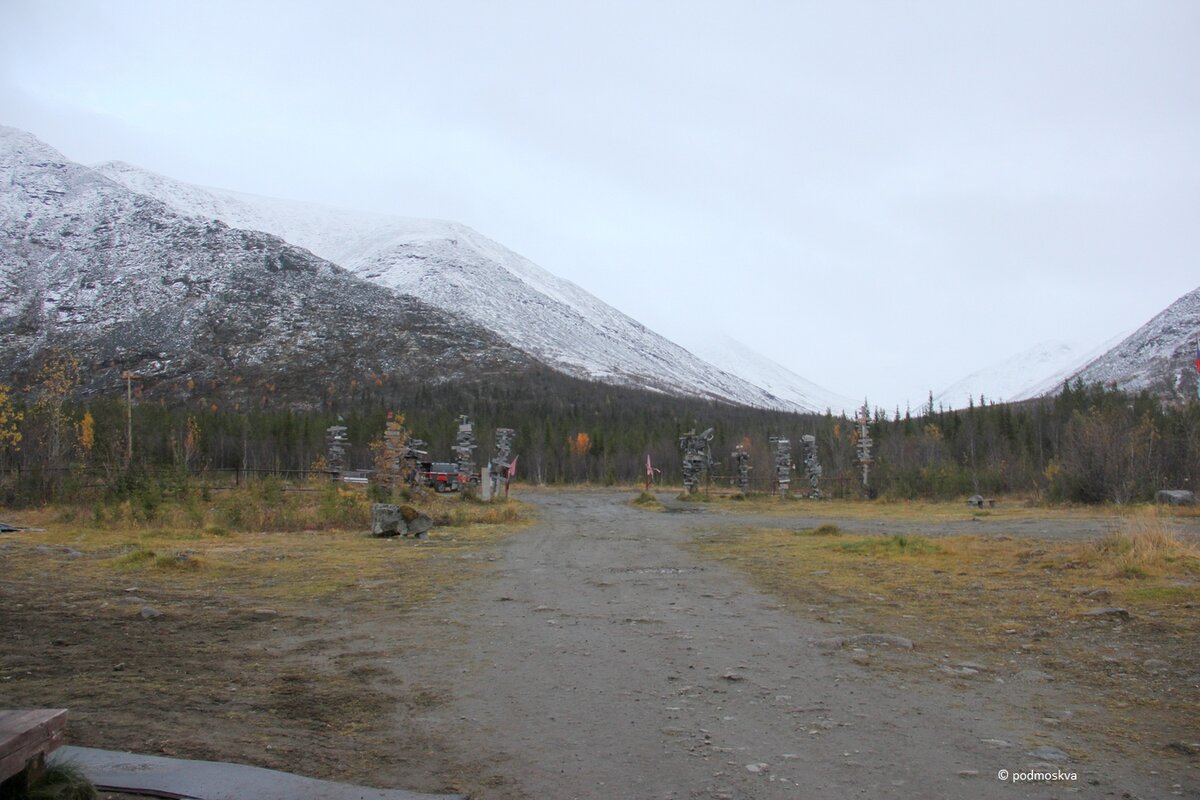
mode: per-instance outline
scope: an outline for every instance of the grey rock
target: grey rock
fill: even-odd
[[[399,506],[391,504],[376,503],[371,506],[371,532],[373,536],[382,537],[404,535],[408,533],[408,527],[403,517]]]
[[[139,605],[147,602],[144,598],[134,595],[127,595],[119,599],[119,603],[130,605]]]
[[[145,619],[150,619],[162,616],[163,612],[160,611],[150,606],[144,606],[140,612],[140,616]]]
[[[1142,662],[1142,666],[1147,672],[1156,673],[1164,672],[1168,670],[1170,665],[1166,660],[1150,658]]]
[[[1119,607],[1105,607],[1103,608],[1093,609],[1082,613],[1082,616],[1093,617],[1114,617],[1124,619],[1130,618],[1130,614],[1127,609]]]
[[[1196,505],[1196,498],[1194,492],[1187,490],[1159,490],[1155,497],[1156,503],[1172,505]]]
[[[433,526],[433,520],[429,515],[412,510],[414,514],[411,518],[406,516],[406,522],[409,533],[418,538],[425,538]],[[401,510],[409,509],[411,507],[405,506]]]
[[[957,677],[966,677],[978,674],[979,670],[968,667],[954,667],[942,664],[938,666],[938,671]]]
[[[1015,680],[1032,683],[1041,682],[1049,682],[1054,680],[1053,676],[1045,672],[1033,669],[1019,671],[1013,676]]]
[[[1065,762],[1070,760],[1070,756],[1065,752],[1060,749],[1049,746],[1041,746],[1027,752],[1026,755],[1043,761],[1060,762]]]

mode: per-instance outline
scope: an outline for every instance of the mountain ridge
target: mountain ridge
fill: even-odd
[[[341,265],[362,278],[421,299],[437,307],[460,311],[536,358],[575,377],[685,395],[698,395],[758,407],[797,411],[824,411],[797,398],[778,395],[724,368],[715,367],[586,292],[466,226],[451,222],[393,217],[192,185],[121,162],[106,162],[97,169],[133,190],[158,198],[181,213],[218,218],[239,227],[266,230]]]

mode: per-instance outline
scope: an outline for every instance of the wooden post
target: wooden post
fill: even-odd
[[[121,376],[126,380],[127,388],[127,435],[126,466],[127,470],[131,466],[133,453],[132,424],[132,396],[131,383],[134,378],[139,377],[127,370],[122,372]]]

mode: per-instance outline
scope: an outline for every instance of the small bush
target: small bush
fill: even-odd
[[[836,536],[841,535],[842,531],[836,524],[832,524],[826,523],[814,529],[809,530],[797,531],[800,535],[817,536]]]
[[[154,558],[153,564],[154,568],[162,570],[180,570],[193,571],[199,569],[200,563],[198,560],[183,553],[169,555],[159,555]]]
[[[80,767],[73,763],[62,760],[51,762],[37,779],[30,785],[25,797],[29,800],[95,800],[98,796],[96,789],[86,777]]]

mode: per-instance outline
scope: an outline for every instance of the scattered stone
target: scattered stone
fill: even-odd
[[[277,616],[278,612],[272,608],[260,607],[252,609],[252,614],[259,616],[270,617]]]
[[[64,549],[64,553],[67,557],[72,559],[81,557],[83,553],[73,548],[68,547]]]
[[[1106,599],[1111,597],[1111,591],[1104,587],[1077,587],[1071,590],[1072,594],[1095,599]]]
[[[1043,671],[1031,669],[1021,671],[1012,676],[1016,680],[1026,682],[1049,682],[1054,680],[1053,676]]]
[[[982,743],[995,747],[1005,748],[1013,746],[1006,740],[991,738],[980,739]]]
[[[1093,617],[1114,617],[1124,619],[1130,619],[1130,614],[1126,608],[1120,607],[1104,607],[1090,610],[1082,613],[1082,616]]]
[[[745,680],[744,676],[738,674],[731,671],[726,673],[721,676],[724,680],[732,682],[737,682]]]
[[[118,601],[124,604],[135,605],[143,604],[147,601],[143,598],[135,595],[126,595]]]
[[[850,637],[847,641],[851,644],[877,645],[898,647],[904,649],[913,649],[913,642],[906,638],[897,635],[874,633],[868,633]]]
[[[1196,755],[1200,754],[1200,742],[1194,742],[1172,741],[1166,745],[1167,748],[1186,755]]]
[[[957,775],[964,778],[971,777],[975,777],[979,774],[978,770],[969,769],[966,769],[958,771]]]
[[[956,666],[965,669],[970,669],[977,672],[988,671],[989,668],[985,665],[976,662],[968,661],[957,662]]]
[[[830,637],[815,641],[816,646],[820,649],[838,649],[848,644],[855,645],[891,646],[906,649],[912,649],[914,644],[911,640],[897,635],[874,633],[860,634],[848,637]]]
[[[1065,752],[1060,749],[1049,746],[1042,746],[1027,752],[1026,755],[1043,761],[1060,762],[1065,762],[1070,760],[1070,756]]]
[[[871,656],[865,652],[856,652],[851,655],[851,661],[862,666],[868,666],[871,662]]]
[[[112,666],[112,671],[122,671],[126,668],[124,662],[120,662]]]
[[[1041,723],[1045,726],[1050,727],[1057,727],[1061,724],[1061,720],[1051,717],[1045,717],[1041,719]]]
[[[1155,659],[1151,658],[1142,662],[1142,666],[1147,672],[1156,673],[1166,672],[1169,668],[1169,662],[1161,659]]]
[[[150,606],[144,606],[140,612],[140,616],[145,619],[150,619],[162,616],[162,612]]]
[[[968,667],[953,667],[948,665],[940,664],[938,667],[938,671],[957,677],[966,677],[972,675],[978,674],[979,670]]]
[[[760,773],[769,769],[769,764],[760,762],[745,765],[746,770],[752,773]]]

